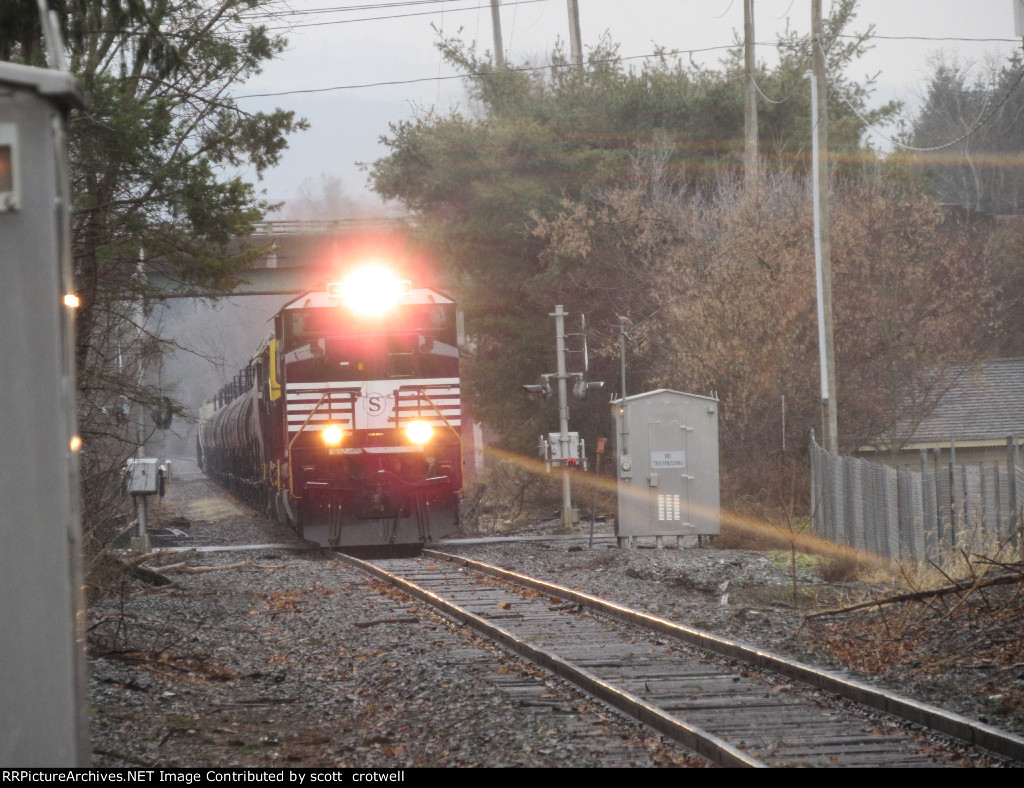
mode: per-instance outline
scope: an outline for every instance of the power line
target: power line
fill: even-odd
[[[319,88],[298,89],[234,96],[236,100],[252,98],[327,92],[421,83],[445,80],[463,79],[494,75],[500,73],[525,73],[575,67],[573,63],[512,67],[501,70],[473,72],[449,75],[334,86]],[[735,48],[734,44],[713,47],[638,55],[588,60],[589,64],[601,64],[623,62],[635,60],[697,54]]]
[[[239,18],[248,19],[282,17],[323,14],[330,13],[346,13],[358,11],[370,11],[391,8],[401,8],[428,5],[434,5],[451,2],[458,2],[458,0],[400,0],[393,2],[370,3],[307,9],[264,10],[240,14]],[[509,0],[509,4],[516,4],[522,0]],[[474,0],[462,0],[467,3]]]
[[[388,14],[376,16],[291,24],[267,27],[267,31],[288,30],[312,27],[319,27],[363,22],[384,21],[411,17],[440,15],[465,11],[481,11],[479,6],[462,7],[404,13]],[[516,6],[542,2],[548,2],[548,0],[513,0],[502,5],[512,5]],[[361,10],[371,10],[377,7],[386,7],[408,5],[413,5],[413,3],[397,3],[380,6],[367,6]],[[438,3],[446,0],[417,0],[424,3]],[[338,11],[348,11],[353,9],[345,8]]]
[[[843,101],[856,116],[865,124],[866,130],[870,131],[882,139],[901,149],[914,152],[924,153],[937,151],[957,145],[970,137],[986,124],[1006,103],[1014,92],[1024,81],[1024,69],[1022,69],[1014,81],[996,105],[991,108],[987,113],[983,110],[978,119],[970,129],[955,139],[937,146],[925,147],[916,147],[902,143],[880,132],[876,126],[866,119],[844,94],[839,94]]]
[[[348,19],[342,19],[277,26],[267,30],[292,29],[345,24],[370,21],[383,21],[410,17],[469,11],[481,11],[480,5],[456,8],[444,7],[443,4],[458,0],[397,0],[393,2],[367,3],[357,5],[285,11],[271,11],[241,15],[241,18],[276,18],[333,13],[347,13],[357,11],[371,11],[381,9],[442,5],[442,9]],[[870,40],[951,42],[964,43],[1019,43],[1019,38],[980,38],[957,36],[892,36],[872,34]],[[523,5],[549,1],[545,0],[502,0],[503,7]],[[859,38],[857,34],[838,34],[835,38]],[[757,46],[775,46],[777,42],[757,43]],[[731,1],[726,10],[719,18],[731,8]]]
[[[871,34],[866,41],[880,40],[903,41],[953,42],[964,43],[1006,43],[1021,44],[1021,38],[981,38],[954,36],[891,36]],[[834,38],[859,38],[854,34],[839,34]]]

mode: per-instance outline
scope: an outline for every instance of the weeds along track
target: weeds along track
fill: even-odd
[[[725,766],[894,767],[1024,764],[1024,739],[978,722],[884,692],[861,683],[647,615],[581,593],[456,556],[426,550],[422,557],[368,561],[342,557],[460,622],[711,761]]]

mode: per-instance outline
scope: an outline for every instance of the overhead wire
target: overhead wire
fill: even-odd
[[[387,14],[376,16],[308,22],[270,26],[265,29],[269,31],[289,30],[313,27],[319,27],[364,22],[383,21],[422,16],[430,16],[447,13],[453,13],[467,11],[479,11],[478,7],[471,6],[437,10],[431,10],[402,13]],[[516,6],[535,3],[546,2],[548,0],[512,0],[506,4]],[[418,0],[422,2],[438,3],[443,0]],[[373,10],[372,5],[361,10]],[[274,17],[287,16],[287,12]],[[339,9],[346,12],[351,9]],[[404,4],[393,4],[397,6]]]
[[[366,83],[334,86],[319,88],[300,89],[240,95],[233,98],[237,99],[256,98],[347,90],[428,82],[439,80],[465,79],[497,73],[497,69],[492,71],[472,72],[457,74]],[[665,52],[659,52],[640,55],[593,59],[587,62],[594,64],[603,64],[655,58],[697,54],[734,48],[733,44],[720,46]],[[501,72],[524,73],[575,67],[571,62],[564,64],[549,64],[530,66],[507,67]]]
[[[860,112],[848,99],[844,94],[839,96],[852,112],[864,123],[867,130],[898,148],[913,152],[926,153],[941,150],[955,146],[972,136],[987,123],[1001,109],[1024,80],[1024,68],[1022,68],[1013,83],[1007,90],[996,105],[986,113],[985,110],[989,103],[989,97],[986,97],[986,102],[973,126],[960,136],[943,144],[927,147],[918,147],[903,143],[881,132],[876,126],[863,116]],[[833,75],[826,73],[829,78]]]
[[[412,16],[433,15],[466,11],[481,11],[479,0],[476,6],[452,8],[446,4],[452,0],[400,0],[396,2],[371,3],[353,6],[303,10],[294,12],[304,14],[419,6],[441,6],[440,10],[421,11],[408,14],[396,14],[290,25],[271,29],[286,29],[394,19]],[[417,78],[331,86],[320,88],[305,88],[239,95],[237,99],[255,98],[361,89],[477,77],[493,72],[473,72],[473,73]],[[693,55],[736,48],[733,44],[630,56],[623,56],[591,61],[595,63],[613,63],[667,56]],[[1017,43],[1018,39],[953,37],[906,36],[886,36],[872,35],[871,39],[895,41],[905,40],[998,43]],[[532,72],[557,69],[562,65],[548,65],[505,68],[510,72]],[[791,98],[798,86],[782,99],[771,99],[752,78],[755,89],[766,102],[780,105]],[[519,5],[548,1],[544,0],[504,0],[503,6],[514,6],[517,15]],[[899,144],[881,134],[857,112],[851,104],[851,108],[877,135],[895,144]],[[755,46],[777,46],[779,42],[773,41],[755,42]],[[854,38],[859,37],[851,34],[840,34],[835,38]],[[511,33],[515,33],[515,16]],[[289,12],[273,12],[277,16]]]

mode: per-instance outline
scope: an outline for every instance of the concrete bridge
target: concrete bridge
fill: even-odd
[[[408,269],[412,267],[424,275],[416,278],[421,284],[436,283],[436,273],[415,263],[416,254],[411,250],[410,241],[415,228],[409,220],[377,218],[304,221],[265,221],[257,224],[252,235],[238,241],[239,246],[246,244],[260,250],[253,265],[239,274],[242,282],[230,295],[258,295],[299,294],[335,277],[339,271],[355,263],[370,259]],[[178,289],[177,285],[151,269],[147,274],[152,284],[171,293]]]

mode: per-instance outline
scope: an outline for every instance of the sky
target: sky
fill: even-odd
[[[295,201],[301,192],[319,193],[322,177],[340,178],[346,196],[377,204],[357,163],[374,161],[388,153],[378,140],[391,123],[413,118],[417,113],[467,106],[461,78],[443,62],[436,47],[440,32],[476,42],[478,51],[493,50],[490,0],[284,0],[293,13],[284,20],[269,20],[270,28],[291,24],[288,50],[257,77],[235,89],[244,110],[290,109],[308,120],[312,128],[293,136],[281,163],[258,184],[270,201]],[[875,25],[874,49],[847,71],[851,79],[879,73],[872,106],[897,97],[913,107],[924,88],[931,58],[940,51],[956,55],[963,62],[983,63],[988,55],[1003,58],[1022,45],[1014,26],[1012,0],[860,0],[853,30]],[[694,51],[693,60],[714,67],[743,29],[743,0],[578,0],[584,52],[606,33],[620,45],[620,55],[631,58],[650,55],[658,45],[669,50]],[[501,17],[503,44],[508,62],[542,62],[557,40],[568,42],[567,0],[502,0]],[[755,0],[757,59],[772,63],[773,42],[786,27],[805,34],[810,29],[810,0]],[[885,149],[885,139],[873,136],[876,145]],[[831,0],[823,0],[824,13],[828,16]]]

